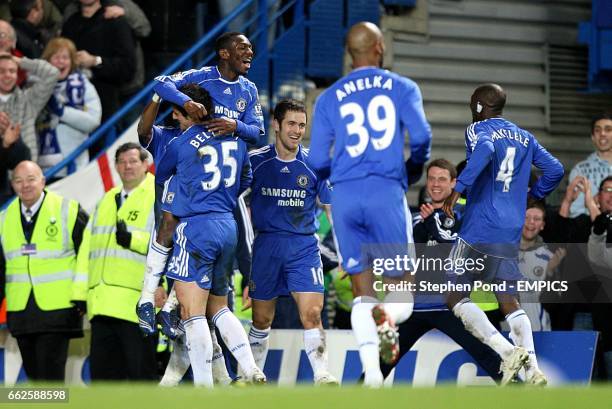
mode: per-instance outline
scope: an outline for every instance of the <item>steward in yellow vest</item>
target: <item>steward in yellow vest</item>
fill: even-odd
[[[154,213],[155,191],[153,175],[148,173],[148,153],[137,144],[128,142],[118,148],[115,155],[116,168],[123,184],[108,191],[97,205],[88,225],[89,245],[89,274],[87,300],[88,316],[91,321],[92,329],[90,364],[92,380],[116,380],[123,379],[136,380],[157,379],[155,355],[156,341],[155,337],[143,338],[140,332],[135,309],[142,287],[149,241],[154,224]]]
[[[0,272],[5,282],[9,330],[17,340],[27,376],[31,380],[64,381],[69,338],[82,336],[82,317],[85,311],[85,302],[87,291],[87,236],[83,234],[87,221],[87,215],[76,201],[64,198],[52,192],[44,190],[45,180],[40,168],[35,162],[23,161],[15,169],[12,179],[13,188],[18,195],[0,215],[1,268]]]

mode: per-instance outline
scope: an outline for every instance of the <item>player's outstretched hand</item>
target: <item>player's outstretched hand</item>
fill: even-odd
[[[453,209],[456,203],[460,196],[460,193],[453,190],[450,196],[446,198],[442,208],[445,214],[449,217],[454,219],[454,213]]]
[[[236,131],[237,125],[236,120],[231,119],[223,117],[219,118],[215,118],[204,122],[204,125],[207,127],[208,131],[212,132],[214,136],[231,134]]]
[[[208,113],[203,105],[199,103],[190,100],[186,102],[183,106],[186,111],[191,118],[195,120],[202,120]]]

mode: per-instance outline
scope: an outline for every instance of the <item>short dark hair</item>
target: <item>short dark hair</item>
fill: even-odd
[[[454,165],[449,161],[443,158],[439,158],[439,159],[432,160],[427,166],[426,171],[426,176],[432,167],[436,167],[448,170],[451,178],[451,180],[456,179],[457,175],[457,171]]]
[[[215,49],[217,57],[219,57],[219,53],[221,49],[226,49],[230,48],[235,37],[242,35],[246,35],[244,33],[232,31],[233,32],[228,32],[224,33],[217,38],[215,42]]]
[[[207,112],[207,116],[211,116],[214,108],[212,98],[207,90],[194,83],[189,83],[179,88],[179,91],[186,95],[194,102],[199,103],[203,105]],[[187,118],[188,114],[182,106],[174,104],[173,106]]]
[[[37,0],[13,0],[9,2],[10,6],[10,10],[12,18],[23,19],[27,18],[27,17],[30,12],[36,5]]]
[[[594,131],[595,125],[598,121],[602,120],[612,120],[612,113],[608,112],[602,112],[593,116],[591,122],[591,135]]]
[[[139,156],[141,161],[144,161],[148,159],[148,153],[140,144],[133,142],[128,142],[123,144],[118,147],[115,153],[115,162],[117,163],[120,155],[130,150],[135,149],[139,150]]]
[[[274,119],[281,123],[285,116],[288,111],[301,112],[305,114],[307,113],[305,105],[303,102],[293,99],[283,99],[277,103],[274,109],[273,116]]]
[[[599,186],[599,190],[600,192],[603,188],[606,182],[612,181],[612,175],[610,175],[603,179]],[[591,183],[589,182],[587,181],[587,183]]]
[[[545,217],[546,215],[546,208],[545,203],[541,200],[535,199],[531,197],[529,197],[527,202],[527,206],[526,209],[535,208],[540,209],[543,213]]]

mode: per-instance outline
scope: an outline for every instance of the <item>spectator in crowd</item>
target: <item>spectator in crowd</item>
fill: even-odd
[[[31,380],[64,381],[69,339],[82,336],[82,316],[85,310],[85,299],[87,291],[87,237],[83,234],[87,221],[87,216],[76,201],[64,198],[45,189],[45,179],[39,166],[32,161],[22,161],[15,169],[12,179],[12,185],[18,196],[0,215],[0,231],[2,247],[0,265],[0,273],[6,284],[5,288],[8,316],[8,328],[17,341],[27,377]]]
[[[578,176],[583,176],[590,184],[590,190],[595,192],[602,180],[612,173],[612,113],[603,113],[594,117],[591,123],[591,139],[595,147],[595,151],[584,160],[576,164],[570,173],[569,178],[570,182]],[[588,210],[585,206],[585,200],[583,191],[580,191],[578,196],[571,206],[569,216],[573,218],[583,215],[588,215]]]
[[[594,326],[600,331],[600,347],[607,380],[612,379],[612,324],[610,320],[612,313],[612,246],[609,245],[612,241],[612,176],[607,176],[600,184],[599,191],[594,199],[589,192],[584,192],[587,199],[585,206],[588,210],[593,224],[591,233],[588,240],[588,255],[601,286],[599,290],[599,296],[592,305]]]
[[[12,124],[19,124],[21,128],[21,138],[30,150],[32,161],[38,161],[38,142],[35,129],[35,121],[38,115],[47,103],[57,82],[59,70],[44,60],[36,59],[32,60],[25,57],[19,58],[4,54],[0,56],[0,112],[6,112]],[[31,84],[25,90],[16,86],[17,78],[17,73],[19,66],[30,74]]]
[[[90,360],[92,380],[157,380],[155,351],[156,347],[155,337],[142,337],[134,307],[139,299],[144,277],[146,255],[154,221],[153,205],[155,200],[154,177],[146,172],[149,165],[147,152],[136,143],[127,143],[120,146],[115,153],[116,168],[123,184],[108,191],[98,204],[88,228],[91,233],[91,243],[89,257],[89,291],[87,295],[88,316],[91,322],[91,347]],[[161,287],[158,292],[159,306],[164,302],[165,291]]]
[[[0,148],[0,206],[2,206],[13,194],[9,184],[8,171],[14,169],[15,166],[22,161],[31,159],[29,150],[20,137],[20,125],[10,125],[10,119],[6,113],[0,111],[0,130],[2,133],[2,142]]]
[[[104,122],[120,108],[119,89],[134,77],[135,65],[135,48],[133,35],[125,18],[121,17],[109,19],[105,18],[105,10],[102,6],[100,0],[80,0],[80,8],[79,12],[69,17],[65,22],[62,29],[62,35],[75,43],[77,50],[77,64],[82,68],[91,70],[92,75],[91,80],[98,92],[102,103],[102,122]],[[89,149],[90,157],[94,157],[104,147],[104,141],[100,140]]]
[[[102,110],[99,96],[95,88],[83,73],[78,69],[76,61],[76,49],[74,43],[68,39],[59,37],[51,40],[43,52],[43,58],[59,70],[59,80],[47,105],[38,118],[36,127],[39,140],[39,163],[43,169],[49,168],[55,165],[72,152],[87,139],[88,135],[100,124]],[[88,152],[84,151],[76,160],[76,170],[82,168],[87,164],[89,159]]]
[[[148,37],[151,32],[151,25],[147,17],[140,7],[133,0],[110,0],[102,3],[104,7],[104,19],[113,19],[123,17],[131,29],[135,39],[135,71],[132,80],[121,86],[121,101],[126,100],[143,86],[145,77],[144,57],[141,45],[140,40]],[[66,8],[64,14],[66,19],[79,11],[76,3],[71,3]]]
[[[21,0],[19,1],[11,1],[10,7],[12,18],[11,22],[17,34],[17,47],[27,58],[38,58],[41,56],[45,42],[40,27],[43,17],[43,7],[42,0]]]
[[[534,281],[546,280],[551,277],[565,256],[567,251],[563,248],[559,248],[553,253],[544,242],[539,233],[544,229],[546,210],[544,205],[541,201],[530,200],[527,206],[525,220],[521,236],[519,256],[519,268],[522,274],[527,280]],[[550,331],[551,327],[549,314],[539,301],[539,291],[523,294],[526,298],[521,297],[521,304],[530,320],[533,331]]]
[[[23,53],[16,48],[16,39],[17,41],[16,33],[14,29],[8,22],[4,20],[0,20],[0,53],[7,53],[12,55],[16,57],[23,57]],[[27,77],[26,73],[22,68],[18,68],[17,86],[21,86],[25,82]]]

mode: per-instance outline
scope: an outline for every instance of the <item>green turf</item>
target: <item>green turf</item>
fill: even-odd
[[[356,387],[328,388],[301,387],[293,388],[280,388],[272,386],[216,389],[212,391],[185,386],[169,389],[146,385],[134,385],[120,384],[89,387],[72,387],[69,392],[69,404],[29,404],[9,405],[13,408],[35,407],[42,408],[56,408],[65,407],[89,409],[108,408],[150,409],[154,408],[177,409],[200,408],[228,409],[233,408],[247,409],[270,408],[301,409],[353,408],[392,409],[408,408],[421,409],[433,408],[440,409],[462,408],[477,409],[483,408],[498,409],[508,408],[521,409],[569,408],[574,409],[612,408],[612,385],[599,385],[588,387],[573,387],[538,389],[519,387],[500,388],[492,387],[455,387],[451,386],[428,388],[397,387],[379,390],[370,390]]]

